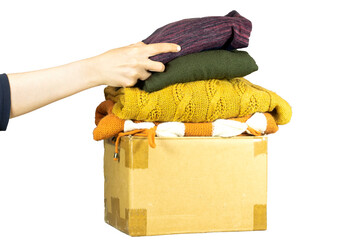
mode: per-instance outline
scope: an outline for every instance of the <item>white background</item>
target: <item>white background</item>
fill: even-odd
[[[318,1],[312,0],[292,1],[154,1],[33,1],[2,0],[0,4],[0,72],[13,73],[40,69],[60,65],[99,54],[110,49],[127,45],[144,39],[157,28],[174,21],[186,18],[223,15],[234,9],[253,22],[253,30],[247,50],[258,63],[260,69],[246,78],[252,82],[274,91],[288,101],[294,110],[291,122],[269,138],[268,189],[268,230],[256,232],[238,232],[172,235],[148,237],[154,239],[215,239],[232,237],[242,239],[310,239],[330,237],[348,239],[359,239],[360,207],[359,187],[360,177],[359,136],[359,42],[359,8],[356,1]],[[103,85],[62,100],[25,115],[10,120],[7,132],[0,132],[0,239],[20,239],[25,238],[48,239],[124,239],[129,237],[104,223],[103,174],[103,143],[92,140],[95,107],[103,100]]]

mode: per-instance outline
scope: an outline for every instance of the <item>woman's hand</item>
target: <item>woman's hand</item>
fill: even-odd
[[[150,60],[149,57],[162,53],[173,52],[177,52],[181,49],[179,45],[170,43],[164,43],[146,44],[142,42],[138,42],[138,43],[115,49],[110,50],[97,56],[87,59],[90,62],[93,69],[89,71],[93,76],[96,82],[95,85],[105,85],[123,87],[129,87],[135,85],[138,80],[145,80],[152,74],[148,71],[158,72],[162,72],[166,69],[163,63]]]
[[[34,110],[50,103],[66,97],[95,86],[104,85],[123,87],[134,86],[138,79],[145,80],[151,75],[148,71],[161,72],[165,69],[164,65],[160,62],[150,60],[149,57],[157,54],[169,52],[176,52],[180,50],[180,46],[170,43],[159,43],[147,45],[141,42],[127,46],[110,50],[100,55],[59,66],[51,68],[28,72],[8,74],[11,92],[11,111],[10,116],[15,117]]]

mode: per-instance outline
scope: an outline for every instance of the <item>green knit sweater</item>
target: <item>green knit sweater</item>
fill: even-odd
[[[217,79],[231,79],[237,77],[243,77],[259,69],[253,58],[245,51],[239,51],[235,50],[231,51],[223,50],[210,50],[201,52],[190,54],[176,58],[165,65],[166,67],[164,72],[159,72],[153,73],[146,81],[139,81],[135,87],[137,87],[148,92],[151,92],[159,90],[167,86],[177,83],[182,83],[200,80]]]

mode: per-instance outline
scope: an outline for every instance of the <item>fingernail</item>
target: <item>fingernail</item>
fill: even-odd
[[[177,48],[178,53],[181,49],[181,46],[179,44],[177,47]]]

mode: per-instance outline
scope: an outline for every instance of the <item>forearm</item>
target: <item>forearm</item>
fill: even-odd
[[[48,104],[69,96],[84,90],[98,85],[96,74],[92,74],[92,62],[88,59],[86,59],[60,66],[36,71],[21,73],[8,74],[11,92],[11,112],[10,117],[15,117],[37,109]]]
[[[180,46],[170,43],[145,44],[140,42],[128,46],[111,50],[97,56],[56,67],[36,71],[21,73],[7,74],[9,79],[11,94],[11,110],[10,117],[15,117],[29,112],[53,102],[69,96],[92,87],[104,84],[112,86],[125,87],[129,87],[134,85],[138,79],[143,80],[147,79],[150,75],[150,71],[160,72],[164,71],[165,67],[162,63],[149,60],[149,57],[162,53],[180,51]]]

